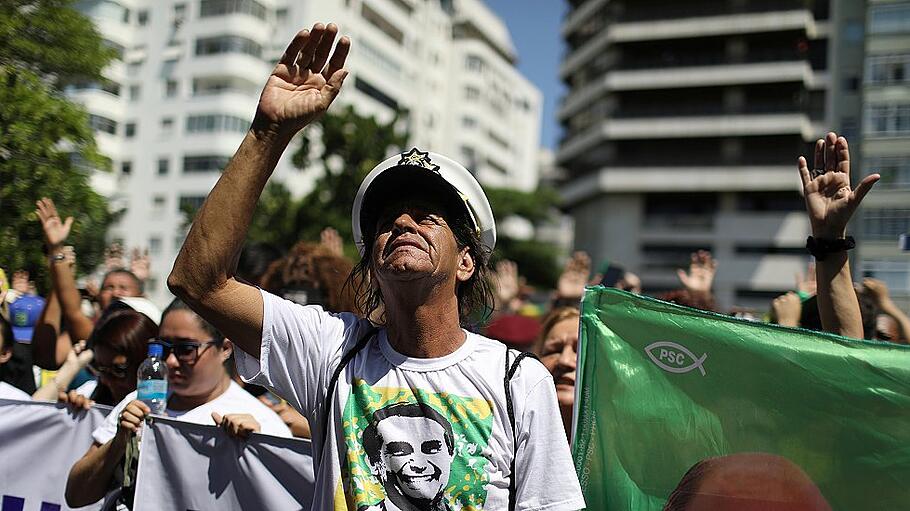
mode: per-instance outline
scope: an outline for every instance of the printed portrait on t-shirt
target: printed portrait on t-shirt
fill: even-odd
[[[358,511],[404,511],[483,510],[487,495],[489,452],[488,445],[492,427],[492,405],[484,399],[455,396],[447,393],[432,393],[406,388],[371,387],[361,379],[355,381],[343,415],[343,426],[347,451],[346,462],[342,467],[345,502]]]

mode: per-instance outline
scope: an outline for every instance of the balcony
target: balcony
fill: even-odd
[[[723,15],[717,16],[694,17],[677,20],[624,23],[614,23],[568,54],[560,68],[560,76],[564,79],[596,57],[602,54],[610,44],[666,40],[679,40],[695,38],[794,31],[803,32],[811,39],[817,35],[819,29],[810,10],[796,10]],[[720,54],[712,56],[716,59]]]

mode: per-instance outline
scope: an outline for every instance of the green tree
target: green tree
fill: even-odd
[[[549,288],[554,287],[559,276],[560,269],[558,263],[559,249],[555,245],[534,239],[526,240],[514,239],[500,233],[493,256],[494,261],[504,259],[515,261],[522,276],[526,277],[530,284]],[[522,217],[536,227],[546,222],[552,218],[559,200],[558,194],[555,190],[543,187],[531,192],[525,192],[511,189],[484,187],[491,204],[495,219],[499,225],[507,218],[514,216]]]
[[[5,0],[0,7],[0,101],[0,249],[0,266],[9,270],[28,269],[41,284],[45,284],[46,270],[41,226],[34,213],[36,201],[43,196],[52,197],[62,215],[76,218],[70,238],[77,251],[80,271],[90,271],[101,261],[107,227],[113,220],[105,199],[91,188],[89,177],[92,169],[108,167],[109,163],[97,150],[87,114],[62,94],[62,88],[69,83],[99,83],[104,80],[101,73],[115,53],[108,49],[90,21],[72,8],[73,2],[65,0]]]

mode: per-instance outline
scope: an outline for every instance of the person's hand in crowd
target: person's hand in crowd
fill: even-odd
[[[92,300],[96,300],[100,291],[99,284],[94,278],[90,278],[85,281],[85,290],[86,292]]]
[[[138,248],[132,248],[129,270],[142,282],[147,281],[150,275],[150,261],[148,248],[141,250]]]
[[[773,300],[771,306],[772,316],[778,325],[790,327],[799,327],[802,308],[801,300],[798,294],[794,292],[789,292],[779,296]]]
[[[881,309],[886,307],[891,301],[890,293],[888,287],[882,280],[871,278],[864,278],[862,282],[864,291],[871,297],[876,305]]]
[[[120,445],[126,445],[130,437],[135,434],[140,430],[144,420],[151,412],[150,408],[143,402],[136,398],[128,403],[120,413],[118,420],[118,427],[115,440],[123,443]]]
[[[14,272],[12,280],[11,289],[16,292],[19,296],[27,294],[29,289],[29,279],[30,275],[28,271],[24,270],[19,270]]]
[[[637,294],[641,294],[642,289],[642,285],[640,277],[634,273],[627,271],[617,283],[617,288]],[[598,282],[591,284],[598,284],[600,279],[598,279]]]
[[[77,375],[93,358],[93,350],[87,349],[85,340],[81,340],[73,345],[69,351],[64,362],[51,381],[41,386],[32,396],[33,400],[46,401],[70,402],[70,395],[65,391]],[[92,402],[85,403],[82,396],[77,397],[73,396],[74,402],[72,408],[76,410],[91,406]]]
[[[58,391],[58,403],[65,404],[71,411],[75,412],[88,409],[95,404],[89,397],[80,394],[73,390],[67,392],[63,391]]]
[[[713,258],[709,251],[700,250],[691,254],[690,259],[689,271],[687,272],[681,269],[677,269],[677,275],[681,283],[690,294],[703,297],[711,295],[713,282],[717,269],[717,262]]]
[[[325,248],[333,255],[339,257],[344,257],[343,241],[338,231],[331,227],[327,227],[320,232],[320,244]]]
[[[104,256],[105,261],[104,266],[106,272],[125,268],[126,266],[124,258],[124,249],[119,243],[114,242],[105,249]]]
[[[799,169],[810,225],[814,237],[826,239],[844,238],[846,232],[846,226],[852,215],[865,196],[880,178],[879,174],[872,174],[861,180],[854,190],[851,186],[849,152],[847,140],[829,132],[826,137],[817,141],[815,149],[814,166],[810,172],[806,158],[799,156]]]
[[[81,340],[73,345],[73,347],[68,354],[63,366],[61,366],[61,372],[65,366],[66,367],[75,369],[75,373],[77,373],[87,366],[93,359],[93,350],[88,348],[86,340]]]
[[[580,299],[584,293],[585,286],[588,282],[588,277],[591,271],[591,260],[587,253],[580,251],[576,251],[566,263],[557,283],[557,294],[559,298],[567,299]]]
[[[255,432],[257,433],[261,431],[261,425],[251,414],[227,414],[223,416],[213,411],[211,415],[216,425],[220,426],[229,436],[242,439],[247,439],[251,433]]]
[[[267,123],[270,129],[291,135],[322,116],[338,94],[348,73],[343,67],[351,45],[350,38],[342,36],[332,52],[333,44],[338,31],[337,26],[332,23],[325,25],[318,23],[309,30],[305,29],[297,33],[276,65],[263,90],[258,104],[257,117],[259,121]]]
[[[47,247],[51,250],[56,249],[63,245],[70,233],[73,222],[73,217],[67,217],[65,221],[61,220],[55,205],[52,199],[46,197],[36,202],[37,208],[36,212],[41,222]]]
[[[809,262],[806,273],[800,272],[796,274],[796,289],[799,293],[803,293],[807,296],[815,295],[817,292],[816,267],[814,262]]]
[[[295,409],[286,402],[282,400],[276,403],[269,399],[266,395],[262,395],[258,399],[265,404],[281,418],[291,431],[293,436],[299,438],[311,438],[311,431],[307,419]]]
[[[497,310],[504,311],[510,310],[512,301],[519,296],[520,284],[517,262],[506,260],[501,260],[496,265],[493,275],[494,298]]]

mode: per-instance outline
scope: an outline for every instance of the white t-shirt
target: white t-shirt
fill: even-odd
[[[281,437],[292,437],[291,432],[279,416],[232,380],[228,389],[214,400],[187,411],[165,410],[168,416],[186,422],[205,425],[215,425],[210,413],[216,412],[222,415],[236,413],[246,413],[251,415],[261,424],[261,433]],[[130,402],[136,399],[137,392],[133,391],[115,406],[102,425],[95,429],[92,434],[94,440],[100,444],[110,441],[116,434],[120,413]]]
[[[33,399],[30,395],[18,388],[5,382],[0,381],[0,399],[27,400],[29,401]]]
[[[516,510],[573,510],[585,508],[558,408],[553,378],[538,361],[523,359],[510,384],[517,433],[514,437],[508,420],[504,384],[506,350],[504,344],[467,332],[464,344],[451,354],[433,359],[410,358],[394,351],[382,328],[343,370],[327,403],[332,412],[327,428],[332,434],[323,435],[323,413],[329,381],[342,356],[369,330],[369,323],[350,314],[329,314],[317,306],[302,306],[262,291],[264,302],[263,336],[259,361],[236,349],[238,374],[250,381],[267,386],[294,405],[310,422],[313,438],[316,484],[313,509],[398,509],[397,503],[410,499],[422,509],[507,509],[513,438],[517,438],[516,477]]]

